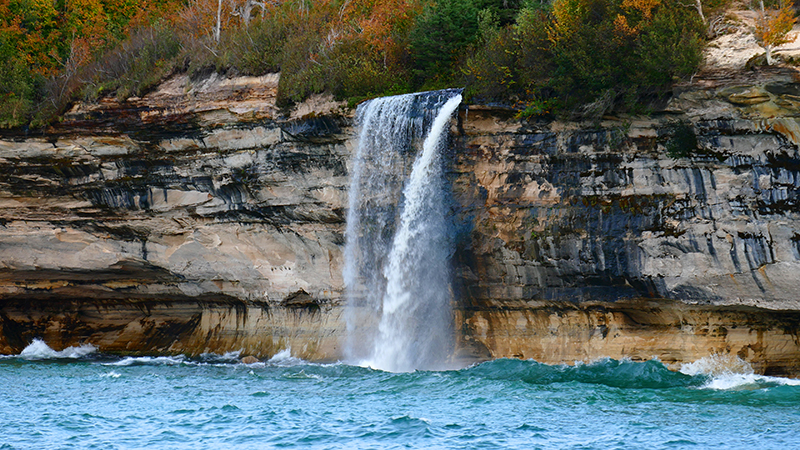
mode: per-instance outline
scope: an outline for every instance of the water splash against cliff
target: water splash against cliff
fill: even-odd
[[[346,239],[344,278],[348,296],[348,339],[346,350],[348,358],[380,369],[400,371],[441,367],[451,351],[452,339],[451,295],[449,265],[452,248],[447,221],[448,200],[442,153],[447,142],[449,120],[461,101],[460,92],[449,90],[376,99],[359,108],[358,119],[360,126],[359,145],[353,165]],[[424,140],[408,176],[409,161],[423,136]]]

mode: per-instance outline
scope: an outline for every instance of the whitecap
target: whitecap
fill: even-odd
[[[90,344],[85,344],[78,346],[69,347],[61,351],[57,351],[48,346],[43,340],[36,338],[19,354],[19,357],[28,360],[65,359],[77,359],[96,352],[97,348]]]
[[[720,390],[739,390],[758,389],[780,385],[800,386],[800,379],[793,379],[761,375],[755,374],[751,365],[737,356],[729,355],[714,354],[691,363],[686,363],[681,366],[680,372],[686,375],[694,376],[703,375],[709,378],[702,387],[707,389]]]
[[[216,353],[204,353],[200,355],[200,361],[208,363],[217,364],[225,364],[236,363],[240,361],[241,350],[227,352],[221,355]]]
[[[168,366],[184,364],[189,364],[184,356],[178,356],[150,357],[126,357],[119,361],[104,364],[108,366],[117,366],[121,367],[139,365],[164,365]]]
[[[307,374],[304,369],[299,371],[301,372],[284,374],[282,378],[297,380],[314,380],[321,381],[323,378],[316,374]]]
[[[302,359],[291,356],[291,348],[287,347],[286,349],[280,351],[270,358],[267,362],[268,364],[280,366],[288,366],[302,364],[306,364]]]
[[[721,376],[731,374],[740,374],[745,375],[754,373],[751,365],[736,355],[713,354],[690,363],[685,363],[681,365],[680,372],[688,376],[704,375],[712,377]]]

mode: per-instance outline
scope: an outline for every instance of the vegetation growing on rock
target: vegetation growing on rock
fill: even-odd
[[[693,73],[700,65],[705,27],[699,11],[676,0],[389,0],[289,0],[263,3],[250,0],[157,0],[69,0],[53,2],[34,0],[0,0],[0,127],[42,126],[65,110],[75,99],[93,100],[108,94],[121,99],[142,94],[172,72],[189,72],[192,76],[213,71],[251,76],[280,71],[279,103],[285,107],[322,91],[353,102],[369,97],[450,86],[466,86],[468,95],[478,100],[516,104],[525,115],[572,114],[595,116],[618,106],[628,107],[664,94],[675,80]]]

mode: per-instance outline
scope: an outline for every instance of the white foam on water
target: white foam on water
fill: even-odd
[[[750,364],[737,356],[729,355],[714,354],[691,363],[686,363],[681,366],[680,372],[689,376],[706,375],[709,379],[702,387],[706,389],[721,390],[742,390],[757,389],[782,385],[800,386],[800,379],[793,379],[761,375],[755,374]]]
[[[200,359],[203,363],[214,364],[214,365],[225,364],[237,363],[240,361],[241,349],[240,350],[227,352],[221,355],[216,353],[204,353],[200,355]]]
[[[120,373],[113,371],[110,372],[102,375],[101,374],[101,378],[113,378],[115,379],[120,377],[121,375]]]
[[[221,359],[225,360],[229,360],[236,361],[240,360],[241,350],[239,350],[235,351],[227,352],[222,355],[221,354]]]
[[[287,379],[300,380],[311,380],[322,381],[323,379],[322,377],[316,374],[309,374],[304,371],[306,370],[300,370],[300,372],[295,373],[283,374],[283,378]]]
[[[126,357],[119,361],[104,364],[104,365],[111,366],[124,367],[138,365],[146,365],[169,366],[185,364],[197,364],[187,360],[183,355],[178,356],[150,357]]]
[[[48,346],[43,340],[36,338],[19,354],[20,358],[28,360],[66,359],[77,359],[96,352],[97,348],[90,344],[84,344],[79,346],[69,347],[61,351],[57,351]]]
[[[290,347],[282,350],[277,353],[268,360],[266,364],[281,366],[289,366],[301,364],[307,364],[304,360],[292,356]]]

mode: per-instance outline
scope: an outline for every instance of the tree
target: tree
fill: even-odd
[[[434,78],[445,79],[452,76],[453,67],[461,53],[475,40],[478,30],[478,11],[470,0],[441,0],[427,7],[417,19],[416,27],[411,31],[411,48],[414,60],[414,69],[418,82]]]
[[[792,0],[781,0],[776,4],[774,8],[765,8],[764,0],[759,0],[758,5],[756,22],[754,33],[757,43],[766,50],[766,61],[769,66],[775,62],[772,56],[772,52],[775,47],[792,41],[794,39],[789,39],[788,34],[791,30],[796,19]]]
[[[260,7],[262,14],[262,16],[268,5],[264,2],[260,2],[256,0],[246,0],[240,5],[234,5],[233,13],[232,14],[241,18],[241,20],[245,27],[249,26],[252,16],[252,12],[255,7]]]

